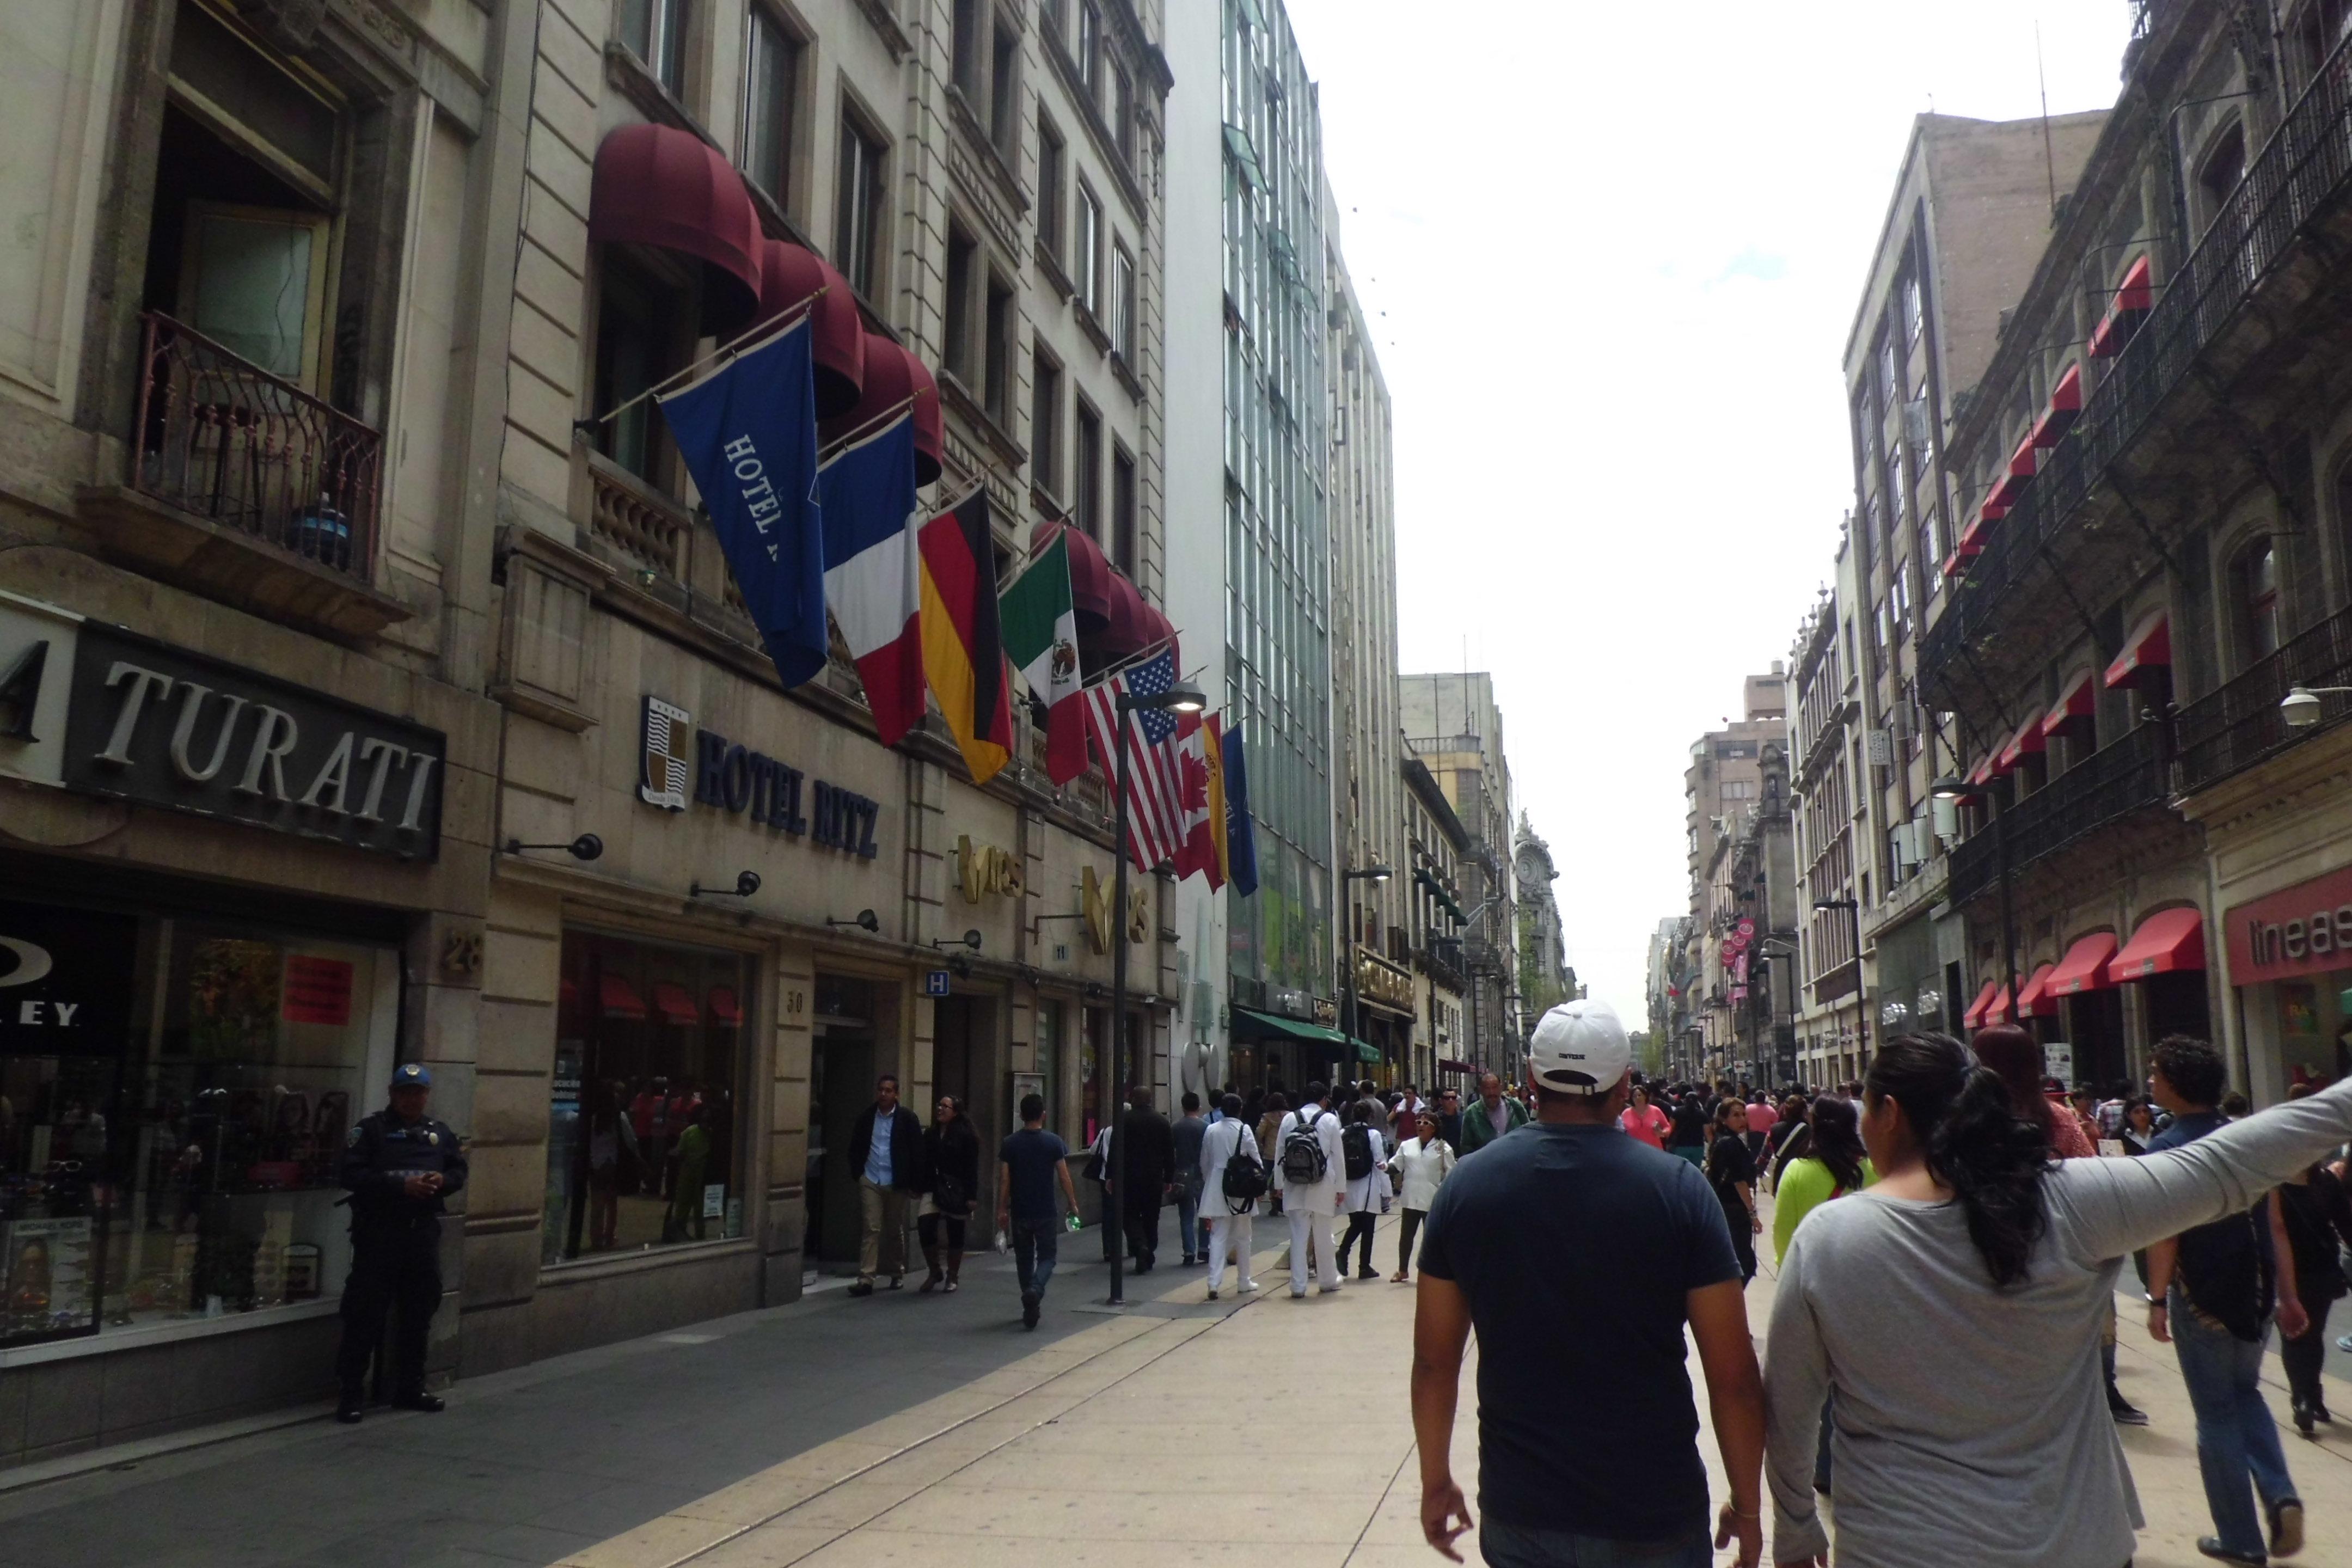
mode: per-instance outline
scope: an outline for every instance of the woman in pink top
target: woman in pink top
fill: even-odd
[[[1664,1151],[1663,1138],[1670,1124],[1664,1111],[1652,1104],[1646,1088],[1637,1083],[1631,1090],[1631,1104],[1621,1115],[1621,1125],[1626,1132],[1654,1148]]]

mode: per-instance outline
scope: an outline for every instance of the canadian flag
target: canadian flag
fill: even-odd
[[[1216,841],[1221,790],[1213,789],[1214,743],[1210,722],[1200,714],[1189,714],[1181,721],[1174,741],[1180,836],[1180,846],[1174,863],[1180,879],[1197,872],[1205,876],[1213,891],[1222,888],[1226,879],[1224,863]]]

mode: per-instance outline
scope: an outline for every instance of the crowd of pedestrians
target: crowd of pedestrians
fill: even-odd
[[[2279,1331],[2296,1426],[2307,1435],[2330,1420],[2321,1374],[2327,1307],[2346,1294],[2352,1227],[2343,1155],[2352,1131],[2352,1084],[2311,1088],[2257,1115],[2230,1100],[2223,1060],[2207,1043],[2174,1036],[2154,1047],[2147,1095],[2076,1093],[2042,1076],[2041,1047],[2021,1029],[1885,1041],[1862,1082],[1773,1098],[1741,1085],[1639,1082],[1615,1018],[1601,1004],[1573,1003],[1547,1015],[1529,1047],[1531,1128],[1492,1142],[1433,1196],[1423,1230],[1412,1390],[1427,1540],[1450,1558],[1471,1528],[1493,1564],[1630,1563],[1698,1568],[1729,1546],[1743,1565],[1764,1560],[1763,1496],[1773,1499],[1772,1562],[1827,1565],[1833,1546],[1840,1568],[1946,1563],[2015,1568],[2118,1568],[2131,1560],[2142,1519],[2117,1427],[2147,1422],[2115,1384],[2116,1289],[2126,1259],[2139,1258],[2151,1334],[2178,1350],[2213,1532],[2197,1542],[2207,1559],[2256,1564],[2302,1551],[2305,1511],[2257,1381],[2273,1325]],[[1475,1525],[1447,1464],[1464,1345],[1474,1327],[1480,1342],[1481,1521]],[[1759,1192],[1770,1192],[1777,1280],[1760,1371],[1746,1320]],[[1685,1331],[1696,1347],[1730,1496],[1709,1519]]]

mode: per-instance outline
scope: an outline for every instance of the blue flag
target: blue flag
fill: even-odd
[[[1223,737],[1223,771],[1227,816],[1227,849],[1229,883],[1236,896],[1252,896],[1258,889],[1258,869],[1244,761],[1243,731],[1237,726],[1225,731]]]
[[[825,667],[828,646],[810,327],[805,318],[707,377],[658,401],[695,481],[743,599],[786,688],[804,683]]]

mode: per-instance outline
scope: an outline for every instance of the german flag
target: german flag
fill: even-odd
[[[1005,661],[1000,632],[996,580],[988,500],[984,489],[976,488],[951,509],[923,524],[918,535],[921,575],[919,625],[926,679],[977,784],[984,784],[1008,762],[1013,742]]]

